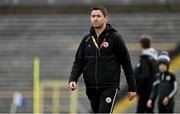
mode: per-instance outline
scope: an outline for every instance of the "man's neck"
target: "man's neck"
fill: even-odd
[[[106,27],[106,24],[105,24],[100,28],[94,28],[94,29],[96,33],[97,37],[99,37],[99,35],[103,32]]]

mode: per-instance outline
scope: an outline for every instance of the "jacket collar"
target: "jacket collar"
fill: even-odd
[[[110,24],[106,24],[106,28],[104,30],[99,36],[99,37],[104,36],[108,31],[109,33],[115,31],[113,32],[118,32],[113,28],[112,27]],[[93,27],[91,27],[90,30],[91,35],[92,35],[96,37],[97,37],[97,36]]]

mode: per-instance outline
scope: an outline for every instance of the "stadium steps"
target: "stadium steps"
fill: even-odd
[[[74,57],[76,48],[72,50],[68,47],[73,44],[78,44],[81,40],[83,35],[86,34],[89,29],[90,23],[89,19],[89,15],[81,14],[72,14],[64,15],[12,15],[0,16],[0,76],[0,91],[22,91],[27,90],[31,91],[33,86],[33,60],[36,56],[40,57],[41,61],[41,80],[68,80]],[[179,42],[180,18],[180,14],[111,14],[110,17],[110,21],[115,28],[123,35],[125,41],[129,43],[135,43],[139,40],[139,36],[144,33],[152,35],[153,42],[172,42],[176,43]],[[8,112],[10,104],[10,101],[7,99],[2,102],[3,98],[0,102],[0,112]],[[132,60],[133,65],[137,62],[139,54],[141,53],[140,50],[136,52],[130,52]],[[122,88],[126,86],[125,79],[123,75],[121,83],[123,85]],[[21,112],[31,112],[33,108],[29,108],[25,110],[18,110]],[[32,107],[31,103],[26,107]],[[31,99],[27,99],[31,102]],[[86,105],[83,102],[82,105]],[[82,79],[79,80],[82,82]]]

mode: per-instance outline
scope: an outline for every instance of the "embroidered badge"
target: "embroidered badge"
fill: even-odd
[[[168,81],[172,78],[169,76],[167,76],[166,79]]]
[[[109,45],[109,43],[108,42],[104,42],[103,45],[106,49]]]
[[[106,99],[106,103],[111,103],[111,101],[112,101],[110,97],[107,97]]]

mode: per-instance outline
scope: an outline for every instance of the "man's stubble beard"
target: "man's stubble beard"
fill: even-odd
[[[104,24],[100,26],[95,27],[97,26],[93,26],[94,29],[99,29],[103,28]]]

